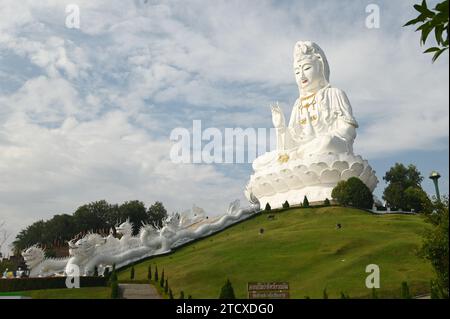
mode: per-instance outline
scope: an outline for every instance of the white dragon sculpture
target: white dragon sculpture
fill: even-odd
[[[69,259],[70,258],[45,258],[45,250],[38,245],[34,245],[22,251],[22,255],[26,264],[28,269],[30,269],[29,277],[45,277],[64,273],[65,267]]]
[[[74,265],[80,268],[80,275],[92,275],[96,268],[101,275],[106,267],[110,267],[114,264],[119,268],[147,257],[168,253],[173,249],[191,241],[210,235],[247,218],[258,212],[260,208],[258,200],[252,195],[251,207],[242,209],[238,200],[230,203],[227,213],[222,216],[210,219],[204,214],[199,214],[200,210],[196,208],[190,217],[186,213],[170,215],[164,222],[160,229],[148,224],[143,224],[137,236],[133,236],[133,226],[128,220],[116,227],[116,233],[122,236],[119,240],[111,234],[105,238],[98,234],[91,233],[76,241],[74,240],[69,241],[69,257],[65,261],[61,260],[62,266],[54,271],[48,269],[38,268],[30,262],[29,268],[33,270],[33,276],[49,276],[65,269],[68,274]]]

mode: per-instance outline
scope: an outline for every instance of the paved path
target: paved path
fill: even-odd
[[[163,299],[158,292],[155,287],[154,287],[149,284],[119,284],[119,287],[121,298],[126,299]]]

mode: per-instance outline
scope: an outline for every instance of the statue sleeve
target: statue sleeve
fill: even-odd
[[[344,139],[349,143],[352,143],[356,136],[356,129],[359,125],[353,116],[352,109],[349,100],[345,93],[341,90],[335,88],[331,88],[329,96],[332,107],[332,110],[336,117],[336,119],[332,126],[332,130],[334,134]]]
[[[335,106],[334,111],[341,119],[342,120],[358,129],[358,124],[355,118],[353,117],[352,108],[348,98],[344,91],[334,88],[330,90],[332,90],[332,100],[334,100],[332,104],[333,105]]]

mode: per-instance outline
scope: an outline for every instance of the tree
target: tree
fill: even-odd
[[[425,50],[424,53],[434,53],[432,60],[434,63],[439,57],[439,56],[449,48],[449,1],[447,0],[437,3],[434,9],[429,9],[426,0],[423,0],[421,5],[418,4],[414,5],[415,10],[419,12],[419,16],[407,22],[404,26],[414,25],[419,23],[421,25],[415,30],[421,32],[420,45],[425,45],[430,33],[434,31],[436,46],[433,46]]]
[[[413,209],[415,212],[419,213],[432,212],[432,205],[431,201],[425,191],[420,188],[412,187],[408,187],[404,193],[404,197],[406,205],[405,209],[409,210]]]
[[[351,177],[346,181],[340,181],[335,187],[332,192],[332,197],[336,200],[342,205],[347,206],[351,206],[359,208],[372,208],[373,204],[373,196],[370,190],[359,178],[355,177]]]
[[[169,289],[169,299],[174,299],[173,293],[172,290],[173,289]]]
[[[94,272],[93,276],[96,277],[98,277],[99,273],[98,275],[98,268],[96,265],[94,268]]]
[[[185,299],[184,292],[185,291],[181,291],[180,294],[179,300],[180,299]]]
[[[289,208],[290,206],[288,201],[287,200],[283,203],[282,207],[285,209]]]
[[[423,177],[416,167],[411,164],[407,167],[400,163],[396,163],[385,175],[383,178],[388,184],[383,193],[383,198],[392,209],[408,209],[408,203],[405,197],[405,190],[411,187],[421,189],[421,182],[423,181]]]
[[[267,211],[271,211],[271,207],[269,203],[266,203],[265,210],[265,211],[269,212]]]
[[[226,282],[224,285],[221,290],[219,297],[219,299],[235,299],[235,295],[234,290],[231,283],[229,279],[228,278]]]
[[[436,199],[433,204],[435,208],[434,213],[427,215],[427,221],[432,225],[432,229],[425,233],[423,243],[419,253],[419,255],[431,262],[437,278],[435,284],[437,290],[440,291],[439,295],[443,298],[449,298],[449,202],[448,197],[445,197],[440,201]]]
[[[147,214],[148,222],[156,228],[161,228],[165,219],[167,218],[167,211],[164,207],[162,203],[157,201],[153,205],[148,208]]]
[[[133,235],[139,234],[138,233],[142,223],[148,223],[150,220],[144,203],[140,201],[135,200],[133,201],[129,201],[125,202],[118,207],[120,219],[123,221],[128,219],[133,226]]]
[[[134,280],[135,276],[135,270],[133,265],[130,270],[130,279],[133,280]]]
[[[309,202],[307,196],[305,195],[304,197],[302,206],[306,208],[310,207],[309,206]]]
[[[329,298],[326,287],[323,291],[323,299],[328,299]]]
[[[158,269],[156,265],[155,267],[155,271],[154,278],[155,282],[158,282],[159,278],[158,273]]]
[[[327,197],[324,201],[323,205],[326,206],[330,206],[331,204],[329,199]]]

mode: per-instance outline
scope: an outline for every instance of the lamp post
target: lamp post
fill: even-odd
[[[437,199],[439,202],[440,200],[440,195],[438,183],[438,179],[441,177],[439,173],[436,171],[432,171],[429,177],[433,182],[434,183]]]

